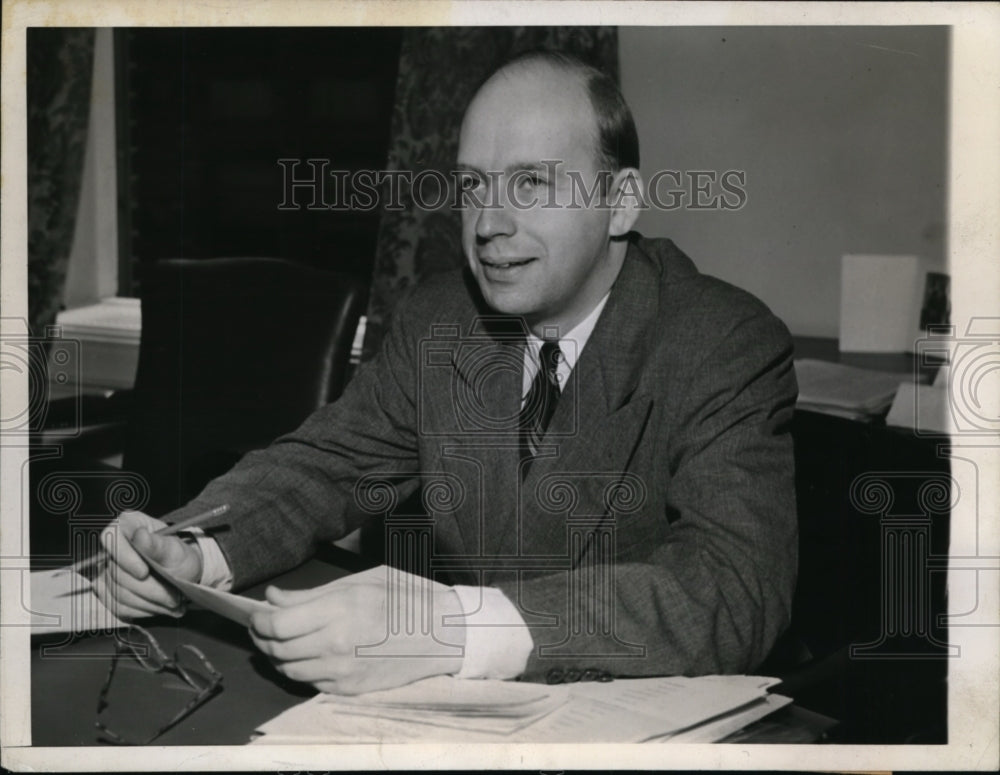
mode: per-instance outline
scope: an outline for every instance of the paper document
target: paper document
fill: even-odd
[[[608,683],[580,683],[571,685],[571,701],[562,712],[552,715],[525,731],[524,742],[600,740],[610,742],[640,742],[695,726],[715,717],[757,701],[764,696],[766,690],[758,685],[762,679],[747,681],[745,676],[737,676],[731,681],[719,676],[695,678],[677,676],[645,679],[621,679]]]
[[[849,416],[867,416],[879,414],[889,407],[901,382],[908,381],[908,376],[859,368],[813,359],[796,359],[794,365],[799,387],[798,408]]]
[[[256,744],[305,743],[495,742],[640,742],[669,736],[691,735],[702,727],[699,738],[719,739],[733,731],[732,724],[742,722],[741,727],[784,705],[783,700],[767,701],[767,689],[778,681],[758,676],[710,676],[699,678],[674,677],[551,685],[436,677],[395,689],[348,697],[321,694],[262,725]]]
[[[324,695],[324,700],[331,703],[388,708],[400,708],[452,713],[485,712],[501,715],[508,712],[516,712],[555,693],[564,694],[569,690],[567,685],[552,686],[541,684],[483,680],[459,680],[450,676],[436,676],[393,689],[375,691],[355,696]]]
[[[926,270],[920,257],[913,255],[842,255],[839,330],[839,347],[842,352],[904,352],[911,349],[919,328],[920,309],[926,281]]]
[[[902,383],[886,418],[886,426],[916,429],[925,434],[930,433],[946,435],[950,432],[949,424],[951,405],[947,388],[928,385]]]
[[[105,632],[127,625],[104,606],[94,592],[90,581],[75,571],[62,569],[30,573],[30,605],[26,600],[23,609],[25,622],[5,622],[5,624],[29,624],[32,634],[51,633],[86,633]]]
[[[191,600],[205,608],[221,615],[244,626],[249,626],[251,616],[254,612],[271,610],[275,607],[267,602],[219,590],[178,578],[161,565],[140,552],[144,559],[163,580],[175,587]],[[423,590],[432,591],[438,587],[444,587],[440,583],[382,565],[354,574],[339,578],[317,588],[322,589],[330,587],[377,581],[409,582],[415,594]]]
[[[287,711],[258,728],[260,736],[251,740],[254,745],[273,745],[413,743],[467,743],[482,742],[491,743],[517,741],[511,736],[494,734],[487,731],[431,726],[418,722],[344,712],[340,707],[325,703],[320,695]]]
[[[269,603],[218,590],[199,584],[186,581],[176,577],[161,565],[144,554],[139,552],[154,571],[165,581],[175,587],[192,601],[241,625],[249,627],[251,615],[255,612],[271,610],[275,607]]]
[[[563,704],[569,697],[569,686],[473,680],[460,680],[451,676],[437,676],[395,689],[372,692],[360,696],[322,695],[321,702],[337,712],[428,724],[433,726],[508,734],[536,722]]]
[[[675,744],[714,743],[736,732],[792,703],[793,699],[781,695],[769,694],[758,701],[746,707],[729,713],[688,730],[658,738],[655,742]]]

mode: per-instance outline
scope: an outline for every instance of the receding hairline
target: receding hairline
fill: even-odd
[[[601,75],[599,70],[581,61],[569,57],[563,58],[559,52],[537,52],[516,58],[502,65],[485,81],[484,85],[498,77],[513,71],[547,70],[558,73],[573,76],[579,85],[586,93],[588,80],[595,75]]]
[[[466,109],[462,125],[472,108],[489,89],[495,88],[498,82],[502,80],[516,85],[517,81],[513,76],[517,73],[530,73],[542,75],[547,71],[554,74],[567,77],[576,84],[579,95],[590,111],[591,119],[591,135],[594,146],[595,159],[601,160],[602,154],[600,143],[600,123],[598,113],[590,93],[589,85],[592,75],[600,73],[594,68],[572,60],[564,61],[538,54],[516,59],[501,66],[486,79],[475,92]]]
[[[546,71],[552,73],[569,77],[578,87],[580,96],[587,100],[596,120],[597,116],[589,92],[589,83],[592,76],[601,74],[596,69],[584,64],[569,60],[564,61],[556,58],[557,54],[550,57],[543,54],[537,54],[515,59],[503,65],[491,74],[476,91],[470,104],[499,79],[510,79],[514,73],[522,72],[542,74]]]

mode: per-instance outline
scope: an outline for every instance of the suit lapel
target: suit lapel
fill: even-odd
[[[517,546],[507,541],[508,528],[517,509],[518,473],[519,456],[517,426],[522,385],[524,330],[520,319],[495,317],[478,319],[468,337],[458,344],[453,359],[456,379],[449,409],[459,417],[455,438],[446,440],[445,466],[450,456],[466,458],[455,470],[463,479],[475,513],[458,522],[465,554],[473,557],[512,554]]]
[[[517,472],[519,457],[516,424],[521,398],[524,332],[519,319],[495,317],[476,324],[468,337],[456,342],[452,361],[456,378],[452,388],[439,384],[435,391],[459,419],[454,435],[442,439],[442,447],[470,460],[460,465],[443,456],[444,466],[461,477],[475,505],[457,523],[466,555],[475,569],[475,557],[567,556],[567,520],[572,517],[606,518],[608,510],[605,501],[609,488],[622,477],[641,438],[652,408],[652,397],[639,390],[639,382],[655,332],[661,273],[633,243],[603,312],[571,375],[543,442],[551,455],[535,459],[523,482]],[[560,486],[568,486],[575,496],[572,508],[559,501]],[[482,582],[488,584],[493,573],[486,571]]]
[[[646,426],[652,407],[652,398],[638,387],[655,332],[661,279],[658,270],[633,244],[600,318],[577,363],[555,413],[543,443],[551,446],[552,456],[536,458],[522,486],[520,517],[522,527],[519,554],[562,554],[570,549],[566,543],[568,517],[588,517],[594,520],[608,516],[607,495],[624,474]],[[569,510],[558,496],[560,486],[568,487],[575,497]]]

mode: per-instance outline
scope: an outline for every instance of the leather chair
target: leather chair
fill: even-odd
[[[134,390],[113,402],[124,423],[117,434],[122,466],[120,470],[95,462],[110,451],[105,440],[98,448],[86,433],[64,445],[58,458],[32,462],[32,556],[62,556],[80,540],[78,527],[89,534],[123,508],[138,508],[159,517],[195,496],[210,479],[227,471],[246,451],[267,446],[274,438],[297,427],[311,412],[339,396],[349,376],[351,348],[356,328],[366,302],[367,284],[355,277],[277,259],[262,258],[166,259],[145,266],[141,276],[142,332]],[[117,470],[122,482],[107,479]],[[72,499],[55,495],[72,490]]]
[[[278,436],[295,428],[314,410],[339,397],[347,380],[352,342],[367,290],[357,278],[281,260],[256,258],[223,258],[210,260],[171,259],[155,262],[141,279],[143,326],[138,365],[123,455],[123,468],[145,476],[150,486],[152,514],[163,513],[191,499],[212,478],[225,472],[247,451],[265,446]]]

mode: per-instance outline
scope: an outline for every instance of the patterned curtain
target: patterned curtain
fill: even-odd
[[[27,36],[27,118],[28,284],[29,325],[33,336],[43,336],[46,326],[53,324],[61,303],[68,260],[72,242],[81,181],[89,115],[95,31],[91,29],[31,28]]]
[[[617,28],[555,27],[408,28],[403,34],[387,165],[388,171],[410,171],[415,175],[425,170],[437,170],[453,185],[451,173],[457,154],[459,130],[464,111],[478,85],[498,66],[512,56],[526,50],[541,48],[570,52],[618,77]],[[451,191],[438,210],[416,208],[405,185],[400,187],[401,210],[385,210],[381,213],[363,357],[367,359],[377,350],[385,323],[401,293],[423,275],[441,269],[461,265],[460,214],[450,207],[455,195]],[[424,195],[426,199],[438,199],[435,192]]]

